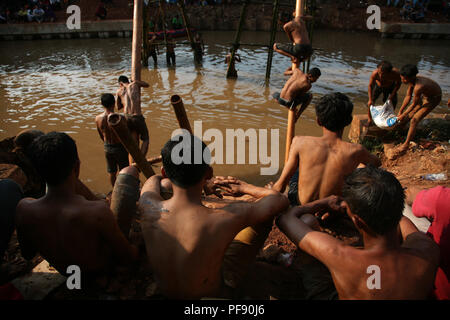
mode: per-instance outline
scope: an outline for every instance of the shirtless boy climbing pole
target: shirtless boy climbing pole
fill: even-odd
[[[118,81],[120,87],[117,91],[116,96],[116,102],[118,110],[124,109],[124,112],[127,119],[129,129],[133,137],[139,146],[139,139],[142,140],[141,151],[145,157],[147,153],[149,145],[149,135],[148,130],[141,108],[141,98],[139,88],[142,87],[146,88],[149,87],[148,83],[136,80],[130,83],[128,78],[125,76],[120,76]],[[130,155],[130,165],[133,161]]]

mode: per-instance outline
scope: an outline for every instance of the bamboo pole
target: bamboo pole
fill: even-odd
[[[138,145],[131,135],[128,129],[127,122],[124,116],[115,113],[108,115],[108,124],[113,130],[125,148],[128,152],[133,158],[138,167],[143,173],[147,179],[155,174],[151,166],[147,161],[145,157],[140,150]]]
[[[142,17],[143,0],[134,0],[134,9],[133,28],[132,51],[132,69],[131,71],[132,81],[141,80],[141,59],[142,41],[143,25],[142,21],[143,15]],[[140,94],[140,88],[139,90],[139,96]]]
[[[151,165],[162,162],[162,157],[161,155],[156,157],[151,158],[147,158],[147,162]]]
[[[185,109],[183,102],[181,97],[177,95],[173,95],[170,100],[175,112],[180,128],[184,129],[188,131],[192,134],[192,129],[188,118]]]
[[[274,3],[272,21],[271,32],[269,46],[269,50],[266,69],[266,80],[269,80],[270,78],[272,64],[273,54],[273,47],[277,30],[278,25],[277,21],[278,11],[279,0],[275,0]]]
[[[142,11],[143,17],[143,36],[142,57],[142,65],[146,67],[148,67],[149,54],[149,21],[150,19],[149,14],[149,10],[150,6],[144,3],[143,8],[143,13]]]
[[[160,5],[160,8],[162,23],[164,39],[164,45],[167,46],[167,39],[166,24],[165,26],[166,20],[165,14],[164,7],[163,8],[165,1],[161,0],[159,1]]]
[[[241,12],[239,24],[232,50],[230,60],[227,71],[227,78],[232,78],[233,76],[232,67],[234,64],[235,55],[237,50],[239,46],[240,37],[242,32],[242,30],[245,20],[246,12],[249,0],[244,0],[244,3]]]
[[[286,138],[286,146],[285,159],[285,163],[288,161],[290,148],[291,146],[292,140],[295,134],[295,110],[290,109],[288,115],[288,122]],[[304,11],[304,1],[306,0],[296,0],[296,6],[295,15],[296,17],[301,16],[303,15]],[[292,70],[299,67],[300,66],[294,63],[292,65]]]
[[[190,23],[187,15],[185,11],[185,8],[183,0],[177,0],[177,4],[180,9],[184,23],[186,30],[189,42],[190,42],[192,50],[195,50],[194,40],[191,33],[190,27]]]

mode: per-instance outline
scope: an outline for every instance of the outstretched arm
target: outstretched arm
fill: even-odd
[[[239,228],[242,228],[268,221],[284,210],[289,206],[289,202],[286,196],[276,191],[252,185],[231,177],[229,177],[221,181],[216,181],[217,184],[230,194],[235,196],[247,194],[259,199],[259,200],[253,203],[241,202],[243,203],[235,203],[225,207],[223,209],[238,215],[240,221]]]
[[[134,83],[141,87],[142,87],[146,88],[149,87],[149,84],[146,82],[139,80],[135,80]]]

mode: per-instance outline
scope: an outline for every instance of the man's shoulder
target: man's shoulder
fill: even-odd
[[[419,231],[408,235],[402,244],[402,248],[408,252],[434,263],[439,264],[439,259],[440,251],[439,247],[433,239],[427,235]]]

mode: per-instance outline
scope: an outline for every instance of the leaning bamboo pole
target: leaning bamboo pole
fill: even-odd
[[[189,19],[185,11],[184,1],[182,0],[178,0],[177,3],[177,4],[180,9],[184,23],[187,32],[187,36],[191,46],[192,50],[195,50],[194,40],[192,36],[190,28],[190,24]]]
[[[166,24],[166,20],[164,6],[165,1],[163,0],[161,0],[159,1],[160,5],[159,4],[161,15],[162,23],[164,38],[164,45],[167,46],[167,37]]]
[[[227,76],[225,77],[229,78],[233,77],[233,68],[235,56],[237,50],[239,46],[240,38],[244,24],[245,20],[247,7],[249,2],[248,0],[244,0],[244,3],[241,12],[239,24],[238,29],[236,33],[235,39],[234,41],[232,50],[230,60],[227,71]]]
[[[273,14],[272,19],[271,32],[269,46],[269,50],[266,69],[266,80],[269,80],[270,78],[272,64],[273,54],[273,47],[275,40],[276,33],[278,28],[278,24],[277,20],[278,12],[279,0],[275,0],[273,6]]]
[[[185,109],[183,102],[181,97],[177,95],[173,95],[170,100],[175,112],[176,117],[178,121],[180,128],[184,129],[188,131],[192,134],[192,129],[188,118]]]
[[[108,124],[114,131],[124,147],[133,158],[138,168],[142,171],[144,175],[147,179],[154,175],[155,173],[145,157],[140,150],[138,145],[131,135],[128,129],[127,122],[124,116],[115,113],[108,115]]]
[[[296,119],[295,114],[295,110],[289,109],[288,118],[288,122],[286,138],[286,146],[285,159],[285,163],[288,161],[290,148],[295,132],[295,125]],[[306,0],[296,0],[296,6],[295,15],[296,17],[301,16],[303,16],[304,8],[304,1]],[[294,69],[299,67],[299,65],[294,63],[292,65],[292,69],[294,72]]]

